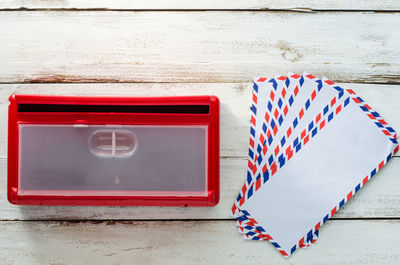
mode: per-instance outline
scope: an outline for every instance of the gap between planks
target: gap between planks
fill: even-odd
[[[19,1],[17,0],[3,0],[0,4],[0,9],[64,9],[117,10],[234,10],[294,10],[298,9],[303,10],[368,10],[399,10],[400,6],[397,0],[366,1],[364,0],[342,1],[332,0],[294,0],[290,1],[268,0],[249,0],[245,1],[235,0],[221,0],[217,1],[207,0],[200,1],[188,0],[155,0],[151,1],[141,0],[132,1],[120,0],[100,0],[96,1],[80,0],[56,1],[30,0]]]
[[[220,81],[222,82],[214,81],[187,81],[183,82],[177,81],[153,81],[117,80],[102,79],[92,78],[81,78],[77,79],[73,76],[64,76],[62,81],[57,77],[46,77],[39,77],[32,80],[29,79],[24,82],[0,82],[0,85],[15,85],[38,84],[74,84],[78,85],[93,84],[133,84],[131,85],[140,84],[243,84],[243,81],[237,81],[233,80],[232,82]],[[352,82],[350,79],[351,84],[356,85],[393,85],[400,86],[400,83],[396,81],[393,81],[389,80],[380,82],[378,81],[370,81],[356,80]],[[342,83],[349,83],[349,80],[338,80],[332,79],[330,80],[337,84]],[[388,76],[380,75],[382,76],[377,75],[376,78],[380,78],[384,79]],[[251,82],[248,83],[250,86]]]
[[[229,219],[218,218],[202,219],[200,218],[190,219],[70,219],[52,219],[47,219],[0,219],[0,223],[3,222],[47,222],[62,223],[60,222],[69,223],[89,223],[98,224],[102,223],[113,224],[119,223],[123,224],[127,224],[137,222],[231,222],[237,220],[233,218]],[[332,217],[328,220],[331,221],[381,221],[396,220],[400,220],[400,217],[367,217],[345,218],[338,218]]]
[[[297,12],[308,13],[325,12],[329,12],[366,13],[399,13],[400,9],[384,9],[380,10],[358,9],[329,9],[307,8],[250,8],[228,9],[200,9],[202,8],[194,9],[139,9],[129,8],[125,9],[119,8],[30,8],[22,7],[20,8],[0,8],[0,11],[14,12],[23,11],[66,11],[66,12],[70,11],[75,12],[79,11],[102,12],[106,11],[127,12]]]

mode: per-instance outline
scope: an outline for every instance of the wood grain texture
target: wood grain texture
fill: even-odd
[[[242,240],[228,212],[244,180],[249,124],[250,82],[254,76],[307,71],[339,82],[380,83],[387,85],[356,84],[345,84],[346,87],[354,89],[399,132],[400,126],[400,86],[387,84],[400,84],[399,44],[400,38],[400,2],[396,0],[369,1],[361,0],[297,0],[289,1],[267,0],[222,0],[218,1],[166,0],[98,0],[58,0],[54,1],[34,0],[2,0],[0,6],[0,18],[0,214],[0,264],[263,264],[400,264],[400,195],[399,186],[400,158],[396,157],[345,205],[321,230],[320,241],[309,250],[300,250],[287,261],[269,244]],[[211,208],[145,207],[73,207],[15,206],[8,203],[6,198],[7,100],[12,92],[23,93],[76,95],[129,95],[133,96],[215,94],[221,99],[221,201],[218,206]],[[337,218],[396,218],[392,220],[341,220]],[[186,221],[136,221],[135,220],[180,219]],[[70,222],[44,220],[76,220]],[[335,10],[352,11],[358,12],[335,12]],[[35,11],[24,11],[16,9],[31,9]],[[276,12],[265,9],[285,10]],[[322,9],[330,12],[314,12]]]
[[[160,96],[211,94],[219,96],[221,103],[221,200],[217,207],[209,208],[191,208],[127,207],[48,207],[16,206],[9,204],[6,198],[5,188],[0,194],[0,220],[52,220],[131,219],[230,219],[229,210],[236,195],[244,181],[246,165],[246,157],[248,145],[249,121],[249,109],[251,94],[251,83],[219,84],[197,84],[193,83],[165,84],[155,84],[26,84],[0,85],[0,124],[7,124],[7,114],[8,98],[12,93],[33,94],[89,95]],[[397,188],[400,184],[400,180],[397,175],[400,170],[400,158],[396,158],[375,178],[364,188],[341,210],[336,214],[334,218],[387,217],[400,217],[400,192]],[[346,87],[353,89],[391,124],[399,131],[400,125],[400,86],[393,85],[349,84],[340,84]],[[1,187],[6,187],[6,172],[7,126],[0,126],[0,182]]]
[[[0,42],[0,83],[62,82],[249,82],[255,76],[262,74],[270,76],[282,72],[301,72],[306,71],[327,76],[334,81],[351,82],[399,83],[400,57],[398,46],[400,39],[400,31],[392,29],[400,28],[400,13],[327,12],[307,13],[279,12],[106,12],[87,11],[83,12],[62,11],[0,12],[0,31],[2,35]]]
[[[294,264],[400,264],[400,220],[379,221],[375,220],[353,221],[336,220],[327,222],[320,230],[320,240],[308,250],[300,249],[288,260],[282,257],[269,242],[247,241],[243,240],[237,231],[233,221],[207,222],[131,222],[122,223],[106,222],[96,223],[44,222],[1,222],[2,240],[0,240],[0,262],[5,265],[10,264],[16,265],[21,264],[130,264],[175,264],[230,264]]]
[[[333,0],[294,0],[290,1],[268,0],[250,0],[246,1],[234,0],[221,0],[217,1],[209,0],[198,1],[190,0],[151,0],[153,1],[141,0],[132,1],[126,0],[101,0],[97,1],[83,0],[73,0],[65,1],[61,0],[55,1],[31,0],[3,0],[0,4],[0,8],[4,9],[27,8],[43,8],[94,9],[141,9],[145,10],[150,9],[184,10],[197,9],[203,10],[216,9],[252,9],[256,10],[265,9],[283,9],[326,10],[399,10],[400,6],[399,2],[395,0],[372,1],[356,0],[352,1],[346,0],[341,0],[337,1]]]
[[[249,124],[251,95],[252,83],[232,83],[228,84],[214,83],[207,83],[199,84],[195,83],[155,84],[36,84],[0,85],[0,124],[7,124],[7,116],[8,98],[12,93],[29,94],[49,94],[72,95],[110,95],[133,96],[165,96],[188,95],[216,95],[220,98],[221,104],[221,157],[247,157],[249,133]],[[340,84],[344,87],[353,89],[370,105],[383,116],[388,123],[398,132],[400,132],[400,86],[392,85],[350,84]],[[5,158],[7,150],[7,126],[0,126],[0,158]]]
[[[0,186],[4,188],[0,191],[0,220],[118,220],[183,219],[231,219],[230,210],[235,199],[245,180],[245,176],[247,161],[244,159],[232,159],[221,159],[221,199],[218,205],[210,208],[198,207],[182,208],[184,207],[89,207],[67,206],[16,206],[9,203],[6,197],[6,161],[0,158]],[[400,185],[400,179],[397,174],[400,172],[400,158],[396,157],[387,165],[332,218],[400,218],[400,191],[398,188]]]

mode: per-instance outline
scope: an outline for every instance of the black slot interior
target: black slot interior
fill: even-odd
[[[181,114],[209,114],[209,105],[79,105],[57,104],[18,104],[18,112],[65,112],[74,112],[72,113],[80,112],[107,113],[158,113]]]

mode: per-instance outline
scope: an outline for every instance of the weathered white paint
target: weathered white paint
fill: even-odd
[[[7,124],[7,114],[8,98],[12,93],[31,94],[50,94],[73,95],[109,95],[111,94],[125,96],[166,96],[212,94],[216,95],[220,98],[221,104],[221,157],[246,157],[248,148],[249,126],[251,91],[252,84],[250,83],[225,84],[219,83],[204,83],[144,84],[34,84],[0,85],[0,124]],[[387,122],[400,132],[400,94],[400,86],[392,85],[350,84],[343,84],[344,87],[353,89],[369,104],[385,118]],[[7,126],[0,126],[0,158],[6,158],[7,134]]]
[[[309,250],[299,250],[289,261],[282,258],[271,245],[258,242],[243,241],[229,215],[229,209],[244,179],[248,133],[249,84],[254,75],[265,74],[269,76],[279,73],[307,71],[342,82],[361,82],[399,83],[400,55],[398,50],[400,18],[398,13],[326,12],[306,13],[260,11],[261,9],[344,10],[399,10],[400,4],[397,0],[370,1],[360,0],[296,0],[292,1],[264,0],[239,1],[235,0],[209,1],[175,0],[133,1],[123,0],[77,1],[5,0],[0,2],[0,9],[30,8],[35,9],[140,9],[147,10],[168,9],[179,10],[202,9],[253,9],[257,12],[162,12],[40,11],[28,12],[14,11],[0,12],[0,83],[12,83],[0,86],[0,253],[0,264],[289,264],[400,264],[400,197],[399,186],[400,158],[396,157],[333,217],[347,218],[390,217],[397,220],[332,220],[322,227],[320,241]],[[10,205],[6,199],[6,126],[7,98],[13,92],[22,93],[100,95],[113,94],[133,96],[215,94],[221,98],[221,201],[215,208],[101,207],[35,207]],[[400,129],[400,86],[347,84],[348,88],[353,88],[396,129]],[[99,223],[41,222],[23,221],[11,222],[3,220],[35,220],[178,219],[228,219],[223,221],[157,221],[116,223],[112,221]],[[23,82],[104,82],[99,84],[11,84]],[[196,82],[200,83],[144,84],[103,84],[107,82]]]
[[[221,159],[221,198],[220,202],[217,206],[209,208],[195,207],[186,208],[172,207],[88,207],[58,206],[16,206],[9,203],[6,198],[6,161],[0,158],[0,187],[3,187],[0,192],[0,220],[100,220],[104,220],[121,219],[125,220],[164,219],[231,219],[230,213],[230,209],[237,194],[244,182],[247,162],[245,159],[232,159]],[[334,218],[387,217],[400,217],[400,191],[398,188],[400,185],[400,179],[397,174],[400,172],[400,158],[396,157],[362,189],[334,216]]]
[[[100,0],[96,1],[84,0],[71,0],[65,1],[61,0],[55,1],[31,0],[3,0],[0,4],[0,8],[6,9],[25,8],[66,8],[89,9],[93,8],[100,9],[159,9],[174,10],[179,9],[183,10],[198,9],[206,10],[211,9],[253,9],[257,10],[262,9],[305,9],[306,12],[308,9],[327,10],[399,10],[400,6],[399,2],[395,0],[372,1],[358,0],[348,1],[350,0],[294,0],[290,1],[268,0],[250,0],[246,1],[234,0],[221,0],[217,1],[209,0],[196,1],[192,0],[151,0],[153,1],[141,0],[130,1],[128,0]]]
[[[25,82],[248,82],[255,76],[261,74],[271,75],[286,71],[299,72],[306,71],[326,76],[335,81],[398,83],[400,69],[398,44],[400,40],[400,31],[393,29],[400,28],[400,13],[325,12],[310,13],[278,12],[140,12],[58,11],[10,12],[0,12],[0,59],[0,82],[16,83]]]
[[[240,264],[302,264],[318,265],[323,264],[390,264],[397,265],[400,261],[400,220],[334,220],[329,222],[322,227],[319,241],[309,249],[301,249],[288,259],[283,258],[273,247],[269,242],[245,241],[237,231],[233,221],[162,222],[129,222],[123,223],[104,222],[96,224],[91,223],[45,222],[1,222],[0,259],[0,264],[28,264],[32,265],[39,264],[108,264],[174,264],[225,264],[229,265]]]
[[[28,84],[0,85],[0,124],[7,124],[7,101],[10,93],[33,94],[89,95],[160,96],[212,94],[217,95],[221,101],[221,156],[229,159],[221,159],[221,201],[217,207],[211,208],[157,208],[151,207],[139,208],[131,207],[127,208],[113,207],[47,207],[15,206],[7,203],[5,188],[0,193],[0,219],[7,220],[41,219],[45,220],[60,219],[185,219],[197,219],[230,218],[229,210],[236,195],[244,181],[246,164],[246,157],[248,145],[249,111],[251,84],[247,83],[237,84],[197,84],[193,83],[161,84]],[[400,171],[400,161],[397,157],[374,179],[357,196],[334,217],[395,217],[400,216],[400,193],[397,188],[400,184],[396,173]],[[400,91],[398,85],[342,84],[346,87],[352,88],[376,110],[381,113],[394,128],[400,128]],[[4,159],[0,160],[0,186],[6,187],[6,169],[7,129],[5,125],[0,127],[0,156]]]

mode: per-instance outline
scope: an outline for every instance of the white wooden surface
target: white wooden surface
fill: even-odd
[[[400,261],[400,241],[398,235],[400,231],[400,220],[387,220],[383,221],[369,220],[356,221],[352,220],[341,221],[330,221],[321,228],[321,235],[319,241],[310,249],[298,251],[288,261],[280,256],[271,244],[265,242],[247,241],[240,239],[236,230],[234,221],[222,221],[128,222],[75,223],[61,222],[2,222],[0,226],[2,238],[0,245],[1,252],[7,254],[0,257],[0,262],[5,265],[30,264],[146,264],[156,265],[161,264],[188,265],[193,264],[224,264],[228,265],[267,264],[275,265],[284,264],[307,264],[312,265],[329,264],[333,265],[342,264],[389,264],[398,265]]]
[[[229,209],[244,179],[247,146],[250,85],[253,76],[261,74],[271,75],[306,71],[325,76],[355,90],[400,132],[400,54],[399,50],[400,2],[394,0],[378,1],[328,1],[312,0],[278,1],[273,0],[225,1],[141,1],[75,1],[3,0],[0,4],[0,264],[287,264],[400,264],[400,158],[396,157],[322,228],[320,241],[309,250],[300,250],[288,261],[282,258],[269,243],[243,241],[229,215]],[[6,200],[7,98],[13,92],[20,93],[79,95],[177,95],[216,94],[221,100],[221,203],[215,208],[105,207],[35,207],[10,205]]]
[[[164,208],[144,207],[134,208],[98,207],[19,207],[9,204],[4,196],[0,196],[0,218],[4,220],[24,219],[33,220],[50,220],[59,219],[63,220],[110,219],[222,219],[230,218],[229,211],[235,196],[243,184],[246,165],[246,157],[248,145],[249,121],[249,108],[251,96],[251,84],[245,83],[232,84],[221,83],[215,84],[205,83],[201,84],[191,83],[161,84],[33,84],[1,85],[0,104],[0,124],[5,124],[7,120],[7,98],[12,93],[36,94],[94,95],[108,95],[112,94],[138,96],[155,95],[164,96],[180,94],[184,95],[213,94],[219,96],[221,104],[221,200],[218,206],[211,208]],[[334,217],[347,218],[370,217],[393,217],[400,216],[400,190],[396,187],[400,186],[400,179],[397,174],[400,170],[400,158],[396,158],[376,177],[362,191]],[[352,88],[389,121],[400,132],[400,92],[397,85],[344,84],[345,87]],[[5,187],[6,139],[7,131],[4,125],[0,130],[0,175],[4,176],[0,181]]]
[[[231,12],[227,11],[209,12],[148,12],[84,11],[77,12],[47,11],[0,11],[1,51],[0,81],[9,83],[32,82],[237,82],[249,82],[255,76],[262,74],[270,76],[278,73],[306,71],[326,76],[335,81],[398,83],[400,68],[400,54],[398,49],[400,38],[400,13],[332,12],[301,13],[289,12]]]

